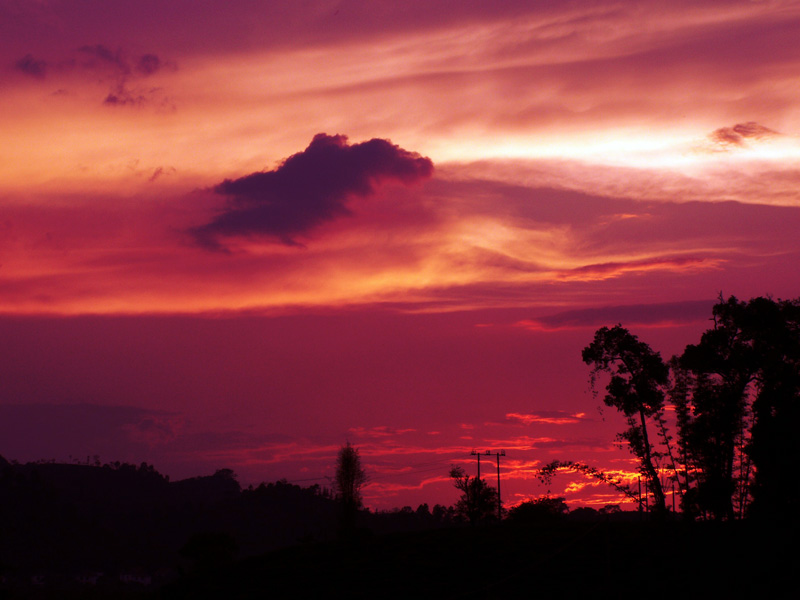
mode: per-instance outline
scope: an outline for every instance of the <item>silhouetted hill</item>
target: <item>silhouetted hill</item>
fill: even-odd
[[[123,591],[130,594],[133,581],[141,594],[163,582],[200,570],[205,571],[239,559],[287,546],[332,541],[339,535],[339,507],[328,491],[318,486],[303,488],[283,481],[242,489],[231,470],[221,469],[212,475],[172,482],[149,465],[107,464],[12,463],[0,461],[0,599],[4,590],[51,591],[55,597],[104,584],[106,597],[119,597]],[[359,512],[357,526],[377,534],[396,531],[412,531],[451,525],[454,521],[453,509],[437,505],[432,512],[424,504],[414,511],[411,507],[379,513]]]
[[[321,597],[357,599],[388,598],[616,598],[633,595],[655,600],[663,598],[794,598],[796,551],[788,546],[794,531],[767,530],[744,523],[627,523],[602,520],[594,523],[568,522],[531,526],[464,527],[367,537],[346,543],[334,542],[288,548],[244,560],[217,570],[195,574],[165,587],[162,597],[167,600],[235,599]]]
[[[48,463],[11,464],[4,460],[0,467],[0,590],[41,577],[48,581],[72,581],[83,572],[117,576],[135,572],[142,580],[171,579],[220,553],[213,546],[225,547],[227,559],[255,554],[306,540],[332,539],[336,532],[336,505],[320,487],[304,488],[281,482],[243,491],[230,470],[222,469],[213,475],[172,482],[148,465],[113,464],[104,466]]]
[[[221,502],[235,500],[241,492],[241,488],[236,480],[233,472],[228,469],[221,469],[211,476],[197,477],[170,483],[169,488],[170,501],[174,503],[198,503],[211,506]]]
[[[672,596],[699,597],[699,592],[715,597],[782,597],[780,584],[787,581],[796,563],[795,528],[770,529],[751,523],[648,523],[641,514],[611,510],[575,509],[572,513],[528,511],[498,525],[470,528],[458,523],[452,507],[422,505],[378,513],[360,512],[356,530],[338,542],[339,507],[328,492],[318,486],[303,488],[283,481],[242,489],[230,470],[222,469],[213,475],[172,482],[148,465],[115,464],[102,466],[44,463],[17,464],[0,461],[0,597],[57,598],[137,598],[153,596],[164,584],[164,598],[243,598],[347,595],[352,598],[395,597],[433,598],[452,597],[491,598],[590,594],[594,597],[615,597],[626,590],[646,588],[648,599]]]

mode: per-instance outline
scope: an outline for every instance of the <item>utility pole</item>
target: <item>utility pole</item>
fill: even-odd
[[[640,522],[642,519],[642,513],[643,509],[642,500],[642,496],[641,477],[639,477],[638,480],[638,510],[640,517]]]
[[[673,518],[675,514],[675,485],[673,481],[672,486],[672,506]]]
[[[477,456],[477,479],[480,479],[480,461],[481,453],[480,453],[473,449],[470,454],[473,455]]]
[[[500,521],[502,517],[502,509],[500,483],[500,457],[506,455],[505,450],[501,450],[494,452],[487,450],[482,453],[472,449],[471,455],[477,456],[477,476],[480,480],[480,459],[481,455],[489,456],[496,455],[497,469],[497,479],[498,521]]]

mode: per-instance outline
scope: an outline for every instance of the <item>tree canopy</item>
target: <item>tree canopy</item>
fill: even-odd
[[[583,361],[592,366],[592,384],[600,373],[606,373],[610,375],[603,401],[607,406],[614,407],[626,417],[628,429],[619,434],[620,439],[627,442],[631,451],[639,459],[641,472],[646,478],[653,495],[655,512],[662,513],[666,511],[665,497],[658,471],[654,462],[655,458],[648,428],[648,419],[662,415],[665,398],[664,388],[668,379],[668,369],[660,355],[620,325],[611,328],[603,327],[596,332],[593,342],[582,351]]]
[[[468,521],[472,526],[479,522],[491,520],[496,517],[498,508],[498,498],[496,489],[488,485],[484,479],[467,475],[461,466],[451,466],[450,476],[456,489],[462,492],[461,496],[455,506],[456,514]]]

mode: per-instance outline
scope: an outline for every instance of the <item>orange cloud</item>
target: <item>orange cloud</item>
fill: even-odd
[[[562,425],[573,424],[585,419],[585,412],[563,415],[551,414],[544,415],[536,414],[530,414],[510,413],[506,414],[506,420],[518,421],[526,425],[530,425],[536,423],[556,425]]]
[[[415,432],[418,430],[412,428],[402,429],[397,429],[386,426],[377,426],[370,428],[358,427],[349,429],[350,432],[359,439],[364,438],[385,438],[398,436],[407,433]]]

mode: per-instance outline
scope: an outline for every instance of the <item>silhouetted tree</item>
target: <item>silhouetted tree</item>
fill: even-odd
[[[450,472],[454,486],[463,493],[455,506],[456,514],[467,520],[472,525],[496,518],[498,501],[496,489],[490,486],[482,479],[466,475],[462,467],[453,465]]]
[[[742,328],[746,336],[752,339],[753,349],[760,360],[760,368],[756,374],[756,396],[752,405],[753,425],[748,451],[755,469],[752,510],[755,515],[781,518],[792,517],[797,519],[800,512],[800,482],[794,473],[800,461],[800,447],[796,439],[797,425],[800,421],[800,299],[776,302],[766,298],[751,299],[743,316]]]
[[[565,502],[565,498],[561,497],[542,496],[535,499],[527,500],[512,508],[509,511],[508,517],[510,521],[521,524],[542,523],[551,522],[563,519],[569,512],[569,508]]]
[[[430,522],[432,519],[432,517],[428,503],[423,503],[418,506],[415,512],[418,519],[424,522]]]
[[[569,519],[573,521],[579,521],[586,522],[597,521],[600,517],[600,516],[597,510],[591,507],[578,507],[569,511]]]
[[[452,506],[446,506],[439,504],[435,504],[431,513],[433,520],[439,524],[449,524],[453,522],[455,512],[455,508]]]
[[[344,530],[349,530],[354,527],[356,514],[362,505],[361,489],[367,480],[366,471],[362,468],[358,449],[352,446],[349,441],[340,448],[337,458],[334,482],[334,491],[338,500],[341,504],[342,510],[342,525]]]
[[[793,477],[788,476],[800,461],[800,449],[794,441],[794,433],[800,414],[800,301],[777,301],[761,297],[745,302],[732,297],[725,300],[721,297],[713,309],[714,327],[704,333],[698,345],[690,345],[675,363],[676,381],[672,394],[678,418],[682,449],[686,455],[687,471],[697,481],[688,498],[696,509],[718,519],[731,519],[743,515],[749,492],[753,492],[753,512],[775,516],[796,514],[800,487]]]
[[[602,508],[598,512],[602,515],[607,515],[620,513],[623,511],[618,504],[608,504]]]
[[[610,486],[616,490],[624,494],[631,499],[638,501],[638,494],[631,489],[627,484],[618,477],[614,477],[595,467],[574,461],[568,461],[554,460],[537,471],[537,478],[543,483],[549,485],[556,474],[562,470],[579,472],[584,474]]]
[[[615,407],[627,417],[629,428],[619,436],[640,460],[640,469],[654,495],[656,510],[664,510],[664,494],[658,474],[658,459],[667,457],[681,494],[683,510],[687,515],[718,519],[742,518],[752,493],[752,514],[794,516],[800,509],[800,481],[788,475],[800,461],[800,446],[794,442],[794,430],[800,419],[800,300],[778,301],[761,297],[745,302],[721,296],[712,311],[714,326],[702,334],[699,344],[688,346],[666,366],[659,355],[621,326],[599,328],[592,344],[583,350],[583,360],[592,366],[592,387],[600,373],[610,374],[604,404]],[[679,435],[677,456],[673,455],[663,411],[666,390],[674,406]],[[659,453],[651,444],[647,426],[648,419],[656,425],[666,450]],[[556,461],[541,472],[572,466],[571,462]],[[671,384],[668,388],[668,374],[671,369]]]
[[[655,460],[658,456],[650,440],[647,424],[648,420],[662,414],[665,398],[665,388],[668,383],[668,368],[657,353],[622,326],[618,325],[612,328],[604,327],[596,331],[593,342],[582,351],[583,361],[592,366],[591,376],[593,389],[599,373],[610,374],[610,380],[606,387],[607,393],[603,400],[606,405],[617,409],[626,417],[628,429],[618,435],[621,441],[628,442],[630,451],[639,459],[640,471],[646,478],[654,499],[653,511],[657,514],[666,514],[665,498]]]
[[[679,446],[690,487],[683,499],[683,509],[690,513],[697,511],[717,519],[733,519],[735,515],[733,501],[738,479],[746,487],[745,467],[740,461],[740,478],[734,471],[735,461],[744,459],[744,440],[748,433],[748,389],[755,376],[759,361],[750,342],[741,327],[745,305],[732,298],[725,302],[720,301],[713,309],[714,327],[703,333],[699,344],[687,346],[682,355],[671,363],[675,382],[670,393],[676,412],[680,437]]]

